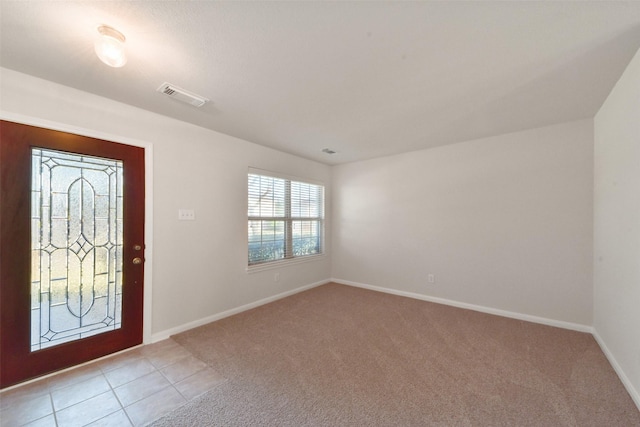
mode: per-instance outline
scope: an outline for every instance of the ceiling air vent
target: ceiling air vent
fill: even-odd
[[[170,97],[181,101],[197,107],[200,107],[210,100],[208,99],[190,92],[172,84],[165,82],[156,90]]]

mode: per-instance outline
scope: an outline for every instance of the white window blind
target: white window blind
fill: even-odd
[[[324,188],[324,186],[250,172],[248,176],[248,264],[252,265],[319,254],[323,253]]]

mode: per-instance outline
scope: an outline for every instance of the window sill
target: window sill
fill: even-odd
[[[311,255],[290,259],[281,260],[258,264],[252,266],[248,266],[246,269],[247,273],[250,274],[268,270],[278,269],[284,267],[292,265],[310,262],[314,261],[318,261],[325,258],[326,254],[318,254],[316,255]]]

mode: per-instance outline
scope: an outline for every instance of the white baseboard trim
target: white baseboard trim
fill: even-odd
[[[640,411],[640,394],[638,390],[636,390],[634,386],[625,373],[607,346],[604,341],[595,328],[594,327],[593,335],[600,347],[620,379],[627,391]]]
[[[153,343],[167,339],[172,335],[222,319],[275,301],[316,287],[330,282],[330,280],[326,279],[269,297],[247,304],[228,310],[191,322],[166,330],[153,334],[150,341]]]
[[[485,313],[520,320],[582,332],[593,333],[593,329],[591,326],[568,322],[551,319],[488,307],[461,302],[409,292],[344,280],[332,278],[331,281],[340,284],[367,289],[380,292],[446,305]]]

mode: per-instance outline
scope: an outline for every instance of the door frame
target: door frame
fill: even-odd
[[[145,152],[144,162],[145,166],[145,223],[144,227],[145,239],[144,288],[143,344],[148,344],[152,342],[152,278],[153,252],[153,143],[123,136],[51,121],[35,117],[12,113],[0,110],[0,119],[17,123],[99,139],[110,141],[127,145],[144,148]],[[18,386],[35,380],[30,380],[16,385]]]

